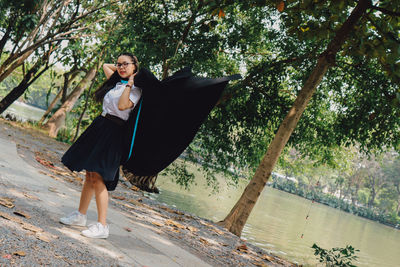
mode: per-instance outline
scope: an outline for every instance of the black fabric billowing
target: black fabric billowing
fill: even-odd
[[[219,99],[227,83],[231,80],[241,78],[237,75],[213,79],[192,76],[190,68],[185,68],[160,82],[149,70],[141,69],[135,77],[135,86],[142,88],[142,104],[132,154],[128,161],[120,163],[128,170],[136,175],[143,176],[156,175],[174,161],[187,147],[193,139],[199,128]],[[137,105],[128,119],[124,153],[124,159],[128,156],[139,105]]]

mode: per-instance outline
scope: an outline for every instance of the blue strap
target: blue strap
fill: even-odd
[[[132,153],[134,142],[135,137],[138,123],[140,113],[142,104],[143,96],[142,99],[141,98],[138,112],[136,119],[135,126],[134,125],[134,130],[132,138],[130,150],[129,155],[127,161],[130,159]]]

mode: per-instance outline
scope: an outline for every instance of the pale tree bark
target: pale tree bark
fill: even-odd
[[[56,96],[52,101],[48,107],[46,111],[42,116],[40,120],[39,119],[38,124],[42,125],[44,121],[48,115],[54,107],[58,101],[61,97],[63,89],[60,89]]]
[[[65,123],[66,113],[72,110],[73,106],[85,89],[94,78],[96,74],[96,67],[94,66],[89,69],[85,76],[74,89],[67,98],[65,102],[61,106],[46,123],[44,126],[49,132],[49,137],[56,137],[59,130],[61,126]]]
[[[86,112],[88,105],[92,87],[94,86],[95,82],[96,81],[92,80],[90,85],[85,99],[85,103],[84,108],[79,118],[76,128],[75,136],[73,137],[73,141],[74,143],[79,134],[80,125],[82,121],[85,112]],[[105,50],[105,46],[103,46],[103,48],[99,56],[99,59],[96,65],[96,75],[98,71],[101,65],[102,67],[103,63],[103,55]]]
[[[225,219],[217,224],[226,228],[235,235],[240,236],[243,228],[254,206],[266,184],[277,161],[289,138],[297,124],[301,116],[317,87],[326,73],[329,67],[334,63],[335,57],[350,32],[361,17],[365,14],[367,9],[371,6],[371,0],[360,0],[348,18],[337,32],[335,37],[329,44],[326,50],[320,56],[315,67],[299,93],[292,107],[284,119],[261,162],[254,176],[235,205]]]
[[[63,103],[65,101],[66,97],[66,95],[63,102],[62,95],[63,97],[66,92],[70,84],[76,76],[80,71],[81,70],[76,70],[68,72],[68,76],[66,78],[66,74],[64,74],[64,82],[63,86],[59,91],[56,96],[52,101],[48,107],[46,111],[42,116],[38,123],[39,124],[43,124],[48,115],[52,110],[59,100],[61,99],[61,103]]]

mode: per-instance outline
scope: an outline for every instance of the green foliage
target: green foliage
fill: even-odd
[[[316,244],[314,243],[312,247],[314,250],[314,255],[319,257],[319,262],[323,263],[328,267],[334,266],[349,267],[353,267],[357,266],[353,264],[353,261],[357,260],[358,257],[354,255],[354,253],[360,251],[354,248],[350,245],[348,245],[344,248],[333,248],[329,250],[321,248]]]
[[[174,177],[174,181],[179,185],[185,189],[188,190],[193,182],[195,182],[195,178],[194,174],[189,172],[187,168],[187,163],[184,161],[176,161],[162,172],[162,175],[168,175]]]
[[[57,140],[61,142],[68,143],[68,144],[72,144],[72,143],[71,139],[73,138],[72,131],[70,129],[66,128],[61,128],[58,133],[56,139]]]
[[[195,73],[214,77],[241,72],[245,79],[231,84],[202,127],[186,153],[188,160],[202,164],[209,183],[215,189],[216,181],[213,177],[213,172],[220,172],[231,178],[234,185],[241,177],[251,177],[257,167],[276,131],[315,64],[318,57],[357,4],[355,0],[325,1],[285,1],[285,8],[280,14],[275,7],[279,0],[221,1],[145,1],[123,1],[118,5],[111,5],[85,19],[82,26],[89,26],[80,32],[82,37],[71,40],[57,52],[67,71],[74,69],[84,70],[104,57],[104,62],[113,63],[119,53],[127,51],[137,54],[142,66],[151,68],[159,77],[166,73],[170,73],[186,65],[192,65]],[[372,194],[366,189],[357,190],[357,177],[361,177],[362,171],[356,175],[343,147],[360,146],[362,151],[369,152],[400,147],[399,80],[399,18],[376,8],[398,12],[399,0],[393,1],[374,1],[366,14],[346,41],[344,47],[336,57],[336,63],[327,74],[315,93],[290,139],[278,167],[308,184],[312,184],[325,175],[331,178],[330,184],[341,192],[347,187],[354,191],[351,195],[356,199],[363,192],[367,195],[366,204]],[[21,18],[29,29],[37,20],[35,10],[42,1],[0,1],[0,12],[11,15],[13,11],[24,12]],[[44,102],[39,99],[56,93],[50,90],[49,80],[60,80],[59,76],[45,77],[44,86],[34,83],[26,96],[42,106]],[[78,1],[70,5],[53,30],[65,23],[76,10],[78,2],[84,10],[93,6],[100,5],[105,1]],[[376,204],[388,208],[395,200],[395,178],[388,188],[382,189],[382,199],[377,195]],[[80,97],[66,124],[73,133],[79,115],[84,109],[84,97]],[[82,131],[100,111],[100,106],[91,100],[82,122]],[[193,177],[181,169],[177,173],[180,185],[187,186],[193,181]],[[15,81],[10,79],[0,84],[0,94]],[[0,26],[4,33],[8,21],[6,16],[1,16]],[[106,78],[100,70],[94,89]],[[72,137],[63,132],[60,138],[67,139]],[[334,179],[343,179],[343,183],[335,183]],[[29,30],[25,29],[21,34],[28,34]],[[45,50],[38,50],[38,57]],[[327,170],[329,166],[338,170]]]

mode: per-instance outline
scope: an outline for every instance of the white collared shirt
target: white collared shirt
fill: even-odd
[[[126,121],[127,120],[132,109],[136,106],[140,99],[142,92],[140,88],[133,85],[130,92],[129,99],[135,104],[132,108],[120,111],[118,108],[119,99],[127,85],[120,82],[118,82],[115,87],[108,92],[105,96],[103,100],[103,110],[102,115],[109,114],[116,116]]]

